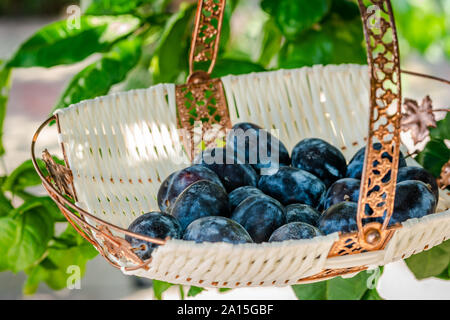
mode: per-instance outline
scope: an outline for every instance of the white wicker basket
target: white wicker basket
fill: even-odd
[[[156,196],[161,181],[172,172],[186,166],[189,159],[180,160],[181,141],[177,132],[174,84],[163,84],[146,89],[120,93],[85,101],[57,111],[61,132],[59,137],[67,156],[68,164],[73,173],[74,184],[78,199],[77,205],[101,219],[126,229],[139,214],[158,209]],[[231,245],[220,243],[196,244],[186,241],[172,240],[155,250],[148,270],[139,269],[125,273],[176,283],[203,286],[236,287],[242,286],[289,285],[327,269],[349,268],[363,265],[373,267],[404,258],[440,243],[450,237],[450,198],[441,191],[438,213],[419,219],[408,220],[394,235],[384,250],[332,258],[327,258],[329,250],[338,237],[338,233],[309,240],[288,241],[276,243]],[[299,140],[308,137],[320,137],[340,148],[348,160],[364,144],[367,133],[367,122],[360,120],[368,118],[368,67],[348,64],[308,67],[222,78],[232,123],[247,121],[259,124],[263,127],[279,129],[281,139],[290,151]],[[121,267],[132,266],[125,260],[117,260]],[[410,166],[414,160],[408,159]]]
[[[437,213],[418,219],[410,219],[395,231],[382,250],[336,256],[330,255],[332,248],[343,236],[337,233],[312,239],[256,244],[196,243],[179,240],[169,240],[155,250],[151,258],[141,265],[132,255],[123,236],[130,223],[140,214],[158,209],[156,197],[161,181],[174,171],[184,167],[190,163],[183,149],[177,128],[179,124],[175,84],[160,84],[150,88],[114,94],[85,101],[56,112],[60,140],[68,169],[62,166],[48,167],[54,184],[42,172],[36,164],[34,147],[39,133],[51,119],[47,120],[38,130],[33,139],[32,148],[33,161],[46,189],[75,228],[93,244],[106,259],[125,273],[175,283],[209,287],[278,286],[317,281],[340,275],[350,276],[362,270],[405,258],[439,244],[450,237],[450,197],[441,190]],[[374,89],[377,85],[373,59],[369,59],[371,67],[350,64],[306,67],[298,69],[282,70],[221,78],[231,124],[244,121],[279,130],[279,138],[290,151],[301,138],[319,137],[340,148],[348,159],[367,142],[369,110],[374,107]],[[71,194],[76,201],[74,206],[62,193]],[[390,11],[389,0],[372,1],[380,4],[387,3]],[[66,182],[72,186],[72,191],[62,188]],[[409,157],[409,165],[419,165]],[[77,210],[79,215],[72,213],[67,207]],[[394,63],[399,71],[398,58]]]

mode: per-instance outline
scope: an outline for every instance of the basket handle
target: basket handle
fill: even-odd
[[[363,26],[366,44],[370,78],[369,127],[358,205],[357,217],[358,235],[359,242],[371,247],[376,248],[382,245],[389,235],[387,231],[388,223],[393,212],[400,150],[401,87],[399,48],[396,28],[390,0],[358,0]],[[369,219],[373,220],[383,222],[362,223]]]
[[[188,82],[197,77],[203,80],[209,79],[209,77],[215,65],[218,52],[222,24],[226,1],[224,0],[198,0],[195,22],[189,57],[189,73]],[[196,63],[209,63],[207,71],[196,70]]]

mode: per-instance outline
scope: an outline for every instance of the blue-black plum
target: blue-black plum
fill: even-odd
[[[231,216],[231,218],[243,226],[251,236],[254,242],[259,243],[268,241],[269,238],[272,232],[287,222],[283,206],[276,200],[264,195],[256,195],[248,198],[241,202],[234,211]]]
[[[285,207],[287,223],[296,222],[303,222],[316,227],[321,214],[315,209],[308,205],[304,204],[300,204],[296,203],[297,204],[291,204]]]
[[[365,153],[365,147],[363,147],[357,151],[348,164],[347,167],[346,177],[358,179],[361,179],[363,169]],[[402,152],[400,150],[399,161],[399,168],[405,167],[407,166],[406,161],[404,157]],[[386,152],[382,154],[382,158],[385,158],[392,162],[392,157]],[[378,143],[374,143],[374,147],[377,151],[381,149],[381,144],[377,142]]]
[[[231,211],[232,210],[234,210],[242,201],[251,196],[258,195],[262,195],[263,193],[262,191],[255,187],[251,186],[243,186],[234,190],[230,193],[228,195],[229,202]]]
[[[170,214],[177,218],[183,230],[193,221],[199,218],[207,216],[229,216],[229,207],[227,194],[223,187],[207,180],[202,180],[192,184],[179,195],[172,207]]]
[[[318,225],[318,229],[325,235],[330,234],[336,232],[341,232],[346,233],[353,232],[357,230],[356,216],[357,216],[357,203],[351,202],[345,201],[347,202],[341,202],[332,206],[325,211],[320,217]]]
[[[280,167],[276,173],[272,175],[262,175],[259,180],[258,184],[258,188],[268,195],[280,201],[284,205],[295,203],[303,203],[315,207],[318,205],[322,194],[325,190],[325,186],[320,179],[308,172],[301,169],[289,167]]]
[[[227,145],[234,147],[235,152],[234,156],[244,163],[251,164],[259,174],[261,169],[277,168],[280,166],[290,165],[290,159],[288,151],[282,142],[277,139],[266,130],[255,124],[246,122],[242,122],[234,125],[227,137]]]
[[[346,161],[344,156],[341,151],[324,140],[316,138],[309,138],[301,140],[294,148],[291,155],[292,161],[292,166],[296,168],[302,169],[311,173],[318,177],[328,187],[335,181],[345,176],[346,170]]]
[[[198,243],[203,242],[225,242],[234,244],[243,243],[249,243],[253,242],[245,228],[235,221],[224,217],[214,216],[210,216],[197,219],[190,223],[186,229],[183,236],[184,240],[194,241]]]
[[[232,157],[232,152],[231,155],[227,148],[210,148],[212,149],[207,149],[197,156],[194,162],[202,165],[210,169],[215,172],[222,182],[226,190],[230,192],[239,187],[244,186],[257,186],[258,175],[251,165],[241,163]]]
[[[157,195],[158,204],[161,211],[169,213],[169,209],[180,193],[193,183],[200,180],[208,180],[217,184],[223,186],[219,178],[212,170],[200,165],[194,165],[175,172],[170,175],[162,182]]]
[[[436,206],[436,199],[430,187],[421,181],[415,180],[406,180],[397,184],[394,205],[394,210],[389,222],[390,226],[394,224],[403,222],[411,218],[420,218],[424,216],[435,212]]]
[[[288,240],[292,240],[309,239],[321,235],[321,232],[315,227],[306,223],[300,222],[292,222],[282,226],[274,231],[270,237],[268,242],[275,242]]]
[[[361,181],[359,179],[347,178],[342,179],[338,180],[331,185],[325,194],[321,202],[320,209],[322,210],[326,210],[333,205],[345,201],[358,202],[359,198],[359,194],[360,186]]]
[[[131,223],[128,230],[135,233],[140,234],[154,238],[164,239],[168,237],[173,238],[181,238],[181,227],[178,221],[172,216],[159,212],[150,212],[140,216]],[[151,254],[158,244],[149,242],[126,235],[125,238],[135,250],[134,252],[143,260],[150,258]]]
[[[433,175],[423,168],[419,167],[403,167],[398,169],[397,182],[402,182],[408,180],[418,180],[423,182],[429,185],[434,195],[437,202],[439,198],[439,188],[436,180]]]

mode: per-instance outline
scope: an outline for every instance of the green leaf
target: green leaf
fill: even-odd
[[[190,26],[195,12],[195,7],[191,4],[189,5],[182,6],[181,10],[170,18],[167,23],[158,46],[156,49],[150,64],[150,71],[152,72],[154,83],[167,82],[174,82],[179,76],[182,71],[187,71],[188,63],[188,55],[190,34],[192,30]]]
[[[351,21],[344,21],[338,15],[334,15],[325,21],[320,30],[309,30],[302,35],[302,38],[296,41],[289,41],[284,44],[278,57],[279,68],[295,68],[305,66],[310,66],[316,64],[329,64],[352,63],[362,64],[366,63],[366,53],[363,44],[363,36],[361,18],[354,19]]]
[[[162,294],[172,286],[174,285],[172,284],[167,282],[156,280],[152,280],[153,286],[154,295],[157,300],[162,300]]]
[[[51,217],[42,210],[32,207],[25,209],[26,204],[23,204],[24,210],[19,211],[20,215],[10,216],[0,218],[0,255],[2,258],[0,261],[0,270],[9,270],[16,272],[23,270],[27,268],[40,259],[46,250],[47,245],[53,234],[54,225]]]
[[[70,64],[81,61],[93,53],[107,50],[115,41],[126,36],[137,29],[140,23],[139,19],[128,15],[115,17],[107,16],[102,17],[98,16],[80,16],[80,27],[73,27],[67,20],[62,20],[45,26],[23,43],[8,63],[7,67],[32,67],[36,66],[47,67],[64,64]]]
[[[66,220],[64,216],[61,213],[58,207],[54,201],[48,196],[40,197],[32,196],[29,200],[25,201],[22,205],[17,208],[10,211],[11,216],[19,215],[29,210],[38,209],[50,216],[52,220],[59,222],[65,222]]]
[[[81,0],[81,7],[84,14],[89,15],[117,15],[129,13],[138,7],[143,1],[141,0],[95,0]]]
[[[6,114],[7,110],[7,105],[10,88],[11,82],[11,68],[5,66],[3,61],[0,60],[0,156],[4,155],[5,151],[3,143],[3,127]]]
[[[264,0],[262,4],[263,9],[269,12],[274,18],[276,23],[284,35],[289,39],[297,38],[303,31],[307,30],[317,23],[326,15],[330,8],[331,4],[331,0],[317,0],[313,1],[307,0],[299,0],[295,1],[289,0]]]
[[[249,61],[232,59],[223,58],[217,60],[215,67],[211,75],[214,78],[218,77],[222,77],[226,75],[232,74],[236,75],[263,71],[265,70],[261,65],[253,63]]]
[[[205,290],[205,289],[201,287],[191,286],[188,292],[187,296],[189,297],[193,297],[199,294]]]
[[[34,168],[33,164],[31,160],[27,160],[20,165],[7,177],[2,186],[3,191],[10,191],[13,193],[24,190],[25,188],[41,184],[41,181]],[[45,163],[41,160],[38,159],[38,164],[41,170],[46,173]]]
[[[74,103],[87,99],[93,98],[107,94],[111,86],[124,80],[128,72],[136,65],[139,60],[141,49],[141,40],[138,38],[128,38],[115,44],[108,53],[104,54],[100,60],[91,64],[78,73],[71,81],[53,110],[64,108]]]
[[[443,166],[450,158],[450,149],[446,145],[444,141],[440,139],[436,139],[432,137],[430,141],[426,145],[424,149],[416,156],[415,160],[420,164],[434,176],[439,177]]]
[[[435,139],[444,140],[450,140],[450,112],[447,112],[447,113],[445,118],[441,120],[436,122],[436,127],[434,128],[430,128],[430,137]]]
[[[164,11],[171,0],[81,0],[81,7],[84,14],[93,15],[117,15],[129,13],[135,13],[139,12],[139,9],[145,9],[147,15],[152,15],[160,13]]]
[[[435,276],[440,276],[443,272],[448,270],[450,262],[450,239],[441,244],[430,249],[417,254],[413,255],[405,260],[408,267],[412,272],[417,279],[419,280]]]
[[[267,67],[270,63],[272,59],[279,51],[281,47],[282,39],[282,35],[276,25],[273,19],[268,19],[265,23],[263,27],[263,36],[261,52],[258,62],[260,65]]]
[[[292,287],[298,299],[303,300],[358,300],[363,299],[366,295],[370,295],[370,297],[374,297],[374,293],[366,293],[374,289],[368,289],[368,283],[372,276],[370,272],[362,272],[351,278],[345,279],[341,277],[332,278],[334,279],[309,284],[293,285]]]
[[[370,289],[369,291],[368,289],[364,295],[361,300],[384,300],[379,294],[377,290],[375,289]]]
[[[54,240],[60,245],[49,247],[47,257],[36,266],[29,268],[25,271],[28,277],[23,289],[24,294],[31,294],[35,293],[40,282],[45,282],[52,290],[60,290],[67,287],[69,279],[73,273],[73,268],[76,267],[75,271],[79,271],[82,278],[86,270],[86,263],[97,255],[98,253],[92,245],[81,237],[73,228],[72,226],[68,225],[65,231],[58,237]]]
[[[217,290],[221,293],[222,293],[232,290],[231,288],[220,288]]]

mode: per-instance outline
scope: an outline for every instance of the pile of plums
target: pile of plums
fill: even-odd
[[[138,217],[129,227],[130,231],[151,237],[164,239],[168,237],[198,242],[257,243],[311,238],[336,232],[352,232],[357,230],[356,218],[365,147],[361,148],[348,163],[340,150],[323,140],[316,138],[303,139],[294,147],[290,155],[283,143],[258,126],[250,123],[237,123],[230,132],[241,130],[245,132],[244,139],[232,134],[227,135],[226,147],[207,149],[197,156],[192,165],[169,175],[161,184],[157,197],[160,212],[149,212]],[[404,156],[400,154],[394,210],[389,225],[400,223],[410,218],[418,218],[434,212],[438,201],[438,188],[435,178],[422,167],[407,167]],[[137,255],[144,259],[148,259],[157,245],[127,236]],[[382,157],[392,162],[392,157],[386,153]],[[389,172],[381,181],[388,181],[391,177]],[[382,145],[374,144],[374,148],[379,149]]]

